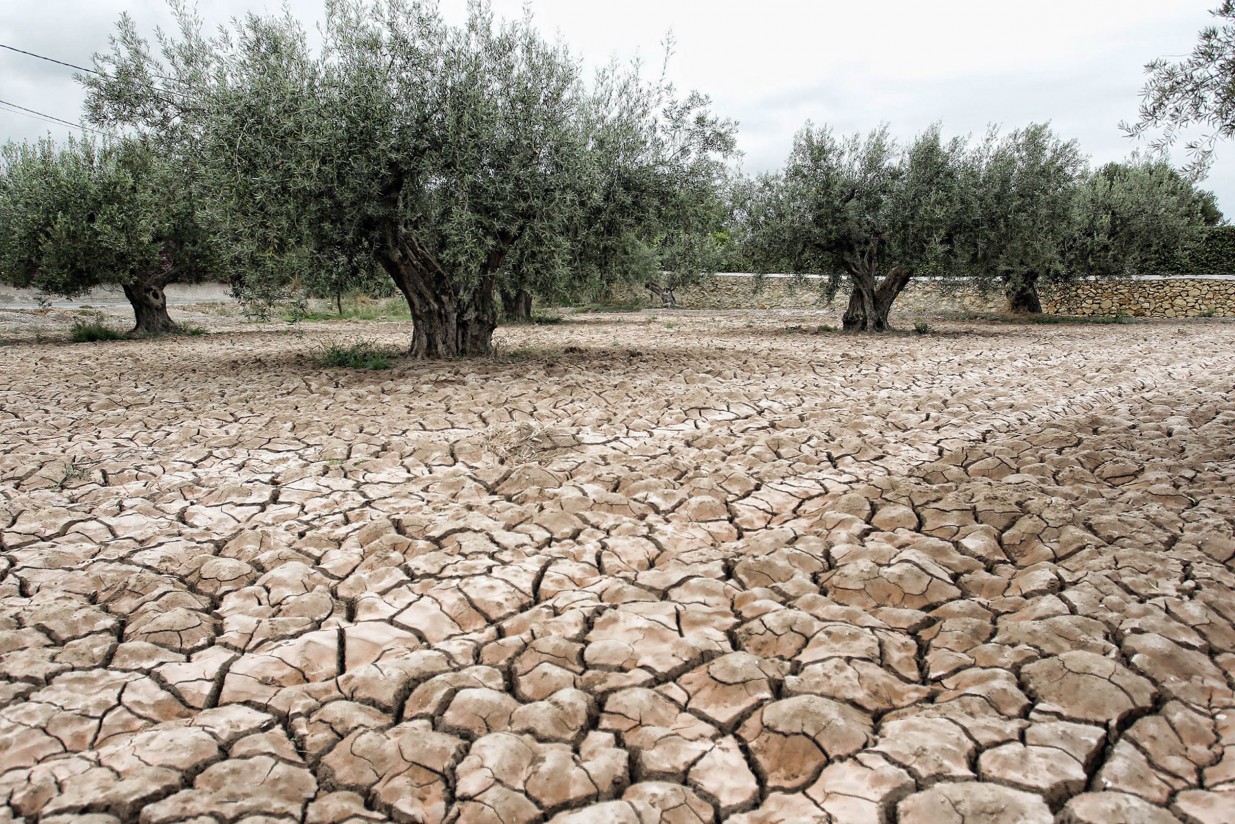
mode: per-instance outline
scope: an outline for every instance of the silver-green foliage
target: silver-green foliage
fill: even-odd
[[[565,45],[542,38],[529,17],[499,21],[485,2],[471,2],[465,24],[449,25],[431,0],[328,0],[320,48],[312,49],[302,26],[289,16],[249,16],[209,39],[195,16],[179,11],[179,33],[160,43],[161,60],[136,35],[117,38],[115,51],[99,60],[111,78],[87,78],[90,111],[99,123],[137,125],[199,148],[202,177],[228,227],[228,239],[248,279],[259,286],[279,285],[310,271],[342,273],[384,269],[413,309],[412,353],[424,357],[488,351],[498,286],[551,291],[575,280],[612,278],[623,271],[620,250],[661,244],[681,227],[692,228],[665,194],[709,182],[719,156],[732,151],[731,125],[710,116],[705,97],[676,98],[665,84],[644,82],[636,72],[609,68],[591,85]],[[159,78],[172,78],[192,99],[158,96]]]
[[[747,205],[749,256],[763,272],[773,269],[826,274],[831,295],[847,284],[850,290],[850,306],[845,318],[845,328],[879,330],[887,327],[887,314],[895,298],[913,275],[945,271],[957,260],[959,235],[970,211],[972,176],[965,139],[944,140],[935,125],[904,146],[892,138],[886,126],[864,135],[839,136],[826,127],[817,129],[809,125],[798,133],[783,171],[757,180]]]
[[[965,231],[965,265],[959,273],[1003,286],[1011,296],[1026,295],[1025,300],[1036,304],[1036,285],[1039,280],[1063,280],[1070,274],[1067,250],[1076,232],[1077,210],[1075,189],[1087,166],[1077,142],[1062,140],[1047,124],[1033,124],[1002,135],[992,128],[976,147],[972,165],[976,172],[972,218]]]
[[[1201,30],[1191,54],[1175,61],[1159,58],[1146,65],[1147,78],[1142,93],[1138,121],[1123,127],[1130,134],[1138,137],[1156,133],[1154,147],[1163,148],[1175,143],[1181,130],[1194,126],[1206,130],[1206,134],[1186,144],[1193,160],[1188,169],[1190,177],[1199,178],[1208,167],[1217,141],[1235,136],[1235,0],[1223,0],[1211,13],[1215,22]]]
[[[943,139],[935,126],[905,145],[897,144],[885,127],[864,135],[836,136],[831,130],[808,127],[799,133],[782,173],[760,177],[746,186],[740,222],[742,245],[755,270],[826,274],[830,293],[849,287],[846,329],[885,329],[892,304],[912,276],[969,277],[982,286],[1004,288],[1016,308],[1038,310],[1037,283],[1165,269],[1182,257],[1205,221],[1206,195],[1158,158],[1136,158],[1091,172],[1075,141],[1062,140],[1044,123],[1002,134],[992,128],[982,140]]]
[[[3,147],[0,169],[0,281],[72,298],[100,285],[124,286],[137,313],[138,331],[165,332],[172,326],[163,306],[150,313],[149,292],[160,302],[162,289],[172,283],[200,280],[220,273],[216,245],[176,164],[143,141],[130,139],[101,143],[87,139],[71,139],[61,147],[47,139],[34,143],[9,143]]]
[[[1086,174],[1076,188],[1074,197],[1075,229],[1068,250],[1069,271],[1090,276],[1115,276],[1180,271],[1189,252],[1200,240],[1206,222],[1204,198],[1187,179],[1161,159],[1134,156],[1128,162],[1107,164]]]

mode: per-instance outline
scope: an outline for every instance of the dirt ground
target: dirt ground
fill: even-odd
[[[405,323],[254,324],[193,314],[215,334],[159,341],[7,343],[0,359],[0,821],[174,822],[683,822],[1235,822],[1235,323],[1216,321],[1051,326],[933,321],[937,334],[854,338],[810,331],[831,317],[806,313],[640,313],[498,330],[499,356],[474,362],[400,363],[389,372],[322,368],[313,359],[328,342],[363,337],[401,347],[409,336]],[[6,312],[0,338],[59,334],[65,317]]]

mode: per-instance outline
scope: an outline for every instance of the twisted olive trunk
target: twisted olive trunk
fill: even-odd
[[[133,309],[136,323],[130,335],[157,335],[179,332],[179,327],[170,317],[167,311],[167,303],[163,285],[157,284],[124,284],[122,288]]]
[[[462,292],[411,232],[396,232],[392,227],[387,233],[387,240],[379,261],[407,301],[413,319],[413,330],[409,353],[412,358],[424,359],[478,356],[492,354],[492,336],[497,324],[497,273],[514,238],[501,235],[494,249],[481,267],[480,276],[469,292]]]
[[[891,328],[888,320],[892,306],[912,278],[912,270],[905,267],[894,267],[880,280],[877,276],[877,261],[876,256],[878,244],[873,243],[868,254],[853,262],[850,267],[851,290],[849,303],[842,317],[842,324],[845,331],[885,332]]]
[[[523,289],[501,290],[503,318],[511,322],[524,322],[530,319],[532,313],[533,297],[530,291]]]
[[[652,281],[645,283],[645,287],[651,292],[661,301],[663,308],[670,309],[675,309],[679,308],[673,287],[664,286]]]
[[[1005,294],[1009,302],[1009,307],[1012,312],[1020,314],[1038,314],[1042,312],[1042,306],[1036,287],[1037,279],[1036,275],[1007,282]]]

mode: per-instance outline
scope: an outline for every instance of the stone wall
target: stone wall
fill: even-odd
[[[1235,278],[1203,277],[1190,278],[1122,279],[1089,280],[1059,285],[1043,292],[1043,310],[1053,314],[1084,316],[1122,314],[1131,316],[1165,318],[1206,316],[1235,317]]]
[[[1141,317],[1185,317],[1208,316],[1235,317],[1235,277],[1201,276],[1182,278],[1139,278],[1089,280],[1042,289],[1043,308],[1046,313],[1081,316],[1122,314]],[[842,292],[829,307],[824,290],[825,280],[818,276],[795,277],[783,275],[756,276],[725,273],[707,277],[699,284],[677,290],[676,295],[682,309],[843,309],[847,294]],[[994,313],[1007,311],[1007,302],[998,290],[982,294],[971,282],[921,279],[912,281],[895,304],[894,313]],[[646,289],[630,286],[614,290],[608,301],[654,307],[660,305]]]

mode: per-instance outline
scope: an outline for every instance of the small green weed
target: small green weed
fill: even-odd
[[[644,308],[644,304],[642,300],[635,299],[629,301],[606,303],[597,303],[585,304],[576,308],[579,313],[610,313],[639,312]]]
[[[784,332],[792,334],[811,334],[815,335],[836,332],[836,327],[825,324],[821,324],[816,326],[792,325],[785,327]],[[747,327],[753,326],[753,324],[748,322]]]
[[[388,350],[380,347],[372,341],[360,340],[349,344],[333,343],[326,345],[317,359],[319,365],[330,368],[338,368],[384,370],[392,368],[394,355]]]
[[[63,475],[58,483],[58,487],[62,490],[71,485],[88,480],[89,476],[89,471],[83,466],[78,465],[75,458],[69,458],[64,467]]]
[[[301,306],[291,305],[280,315],[287,324],[308,321],[385,320],[410,318],[410,310],[406,302],[400,298],[373,299],[363,295],[344,300],[341,313],[334,304],[321,308],[313,308],[307,305]]]
[[[1123,313],[1117,313],[1112,315],[1074,316],[1038,314],[1029,316],[1024,319],[1031,323],[1048,325],[1061,324],[1095,324],[1099,325],[1110,324],[1120,324],[1129,322],[1129,317]]]
[[[194,325],[186,325],[182,324],[180,327],[180,333],[186,336],[195,337],[200,336],[204,336],[208,334],[207,330],[203,327]]]
[[[71,340],[76,343],[120,340],[125,338],[125,333],[106,324],[103,320],[101,313],[97,313],[87,319],[79,319],[74,321],[71,331]]]
[[[916,322],[913,328],[915,333],[919,335],[927,335],[933,333],[934,329],[926,322]]]

